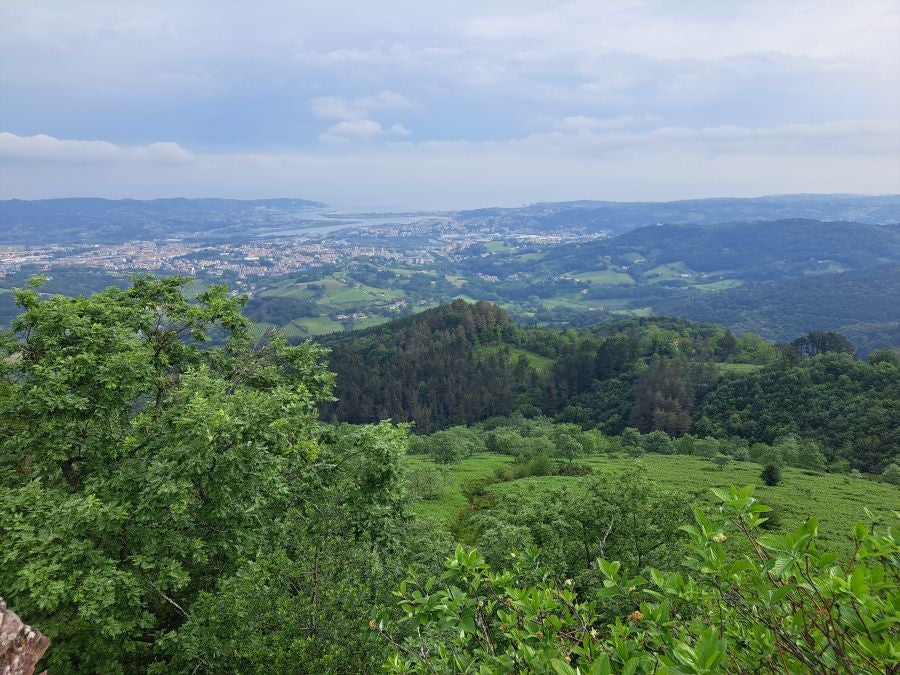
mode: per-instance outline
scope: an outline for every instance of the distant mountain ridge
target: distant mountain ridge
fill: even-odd
[[[246,200],[211,198],[177,198],[148,200],[88,198],[61,198],[41,200],[0,200],[0,243],[110,243],[133,239],[158,237],[177,232],[206,232],[224,230],[237,226],[242,221],[264,213],[270,218],[294,218],[305,210],[324,207],[321,202],[292,198]]]
[[[543,269],[550,273],[563,274],[582,273],[614,266],[628,269],[628,273],[639,283],[654,283],[661,265],[681,265],[684,275],[701,274],[714,278],[732,278],[744,281],[771,281],[820,273],[868,268],[900,261],[900,225],[834,221],[824,222],[807,219],[699,224],[669,224],[644,226],[611,238],[542,248],[537,258],[530,249],[523,254],[529,257],[523,263],[518,260],[519,252],[498,255],[476,261],[492,274],[502,276],[526,269]],[[669,285],[681,284],[676,278]]]
[[[808,194],[794,194],[743,198],[711,198],[658,202],[619,202],[583,200],[567,202],[545,202],[514,208],[489,208],[458,212],[461,220],[506,219],[514,218],[530,221],[535,231],[551,230],[563,227],[581,227],[588,231],[607,231],[615,233],[651,224],[676,224],[774,220],[801,218],[827,221],[848,220],[870,224],[900,222],[900,195]]]

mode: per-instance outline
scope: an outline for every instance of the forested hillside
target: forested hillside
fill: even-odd
[[[356,423],[382,419],[414,422],[422,432],[454,424],[463,424],[491,414],[508,414],[516,404],[516,396],[529,388],[535,373],[524,356],[514,359],[508,348],[521,330],[511,324],[505,312],[487,303],[470,304],[457,301],[449,305],[390,323],[389,330],[379,327],[344,336],[340,335],[322,341],[332,349],[329,360],[337,375],[336,394],[339,400],[325,409],[341,420]]]
[[[665,224],[642,227],[606,240],[556,247],[536,257],[541,268],[560,273],[578,273],[603,267],[605,263],[625,267],[631,278],[651,281],[662,274],[661,266],[678,263],[683,266],[682,273],[689,276],[692,272],[720,278],[733,278],[749,281],[768,281],[800,277],[808,274],[866,268],[897,261],[900,257],[900,225],[872,225],[850,222],[827,222],[805,219],[768,221],[713,224]],[[528,267],[514,254],[495,256],[486,262],[490,274],[510,273]],[[533,256],[530,260],[532,267],[536,264]]]
[[[719,326],[664,319],[626,320],[583,331],[517,327],[494,305],[458,302],[378,328],[334,338],[330,374],[324,350],[309,341],[292,347],[278,332],[258,333],[240,310],[245,300],[219,285],[189,296],[190,279],[141,276],[131,286],[73,298],[39,293],[39,280],[15,293],[19,313],[0,340],[0,583],[7,604],[53,641],[40,667],[67,673],[458,672],[660,672],[758,672],[785,663],[795,670],[886,672],[896,660],[897,543],[882,523],[898,505],[900,466],[886,462],[886,450],[896,451],[898,358],[883,350],[861,363],[841,336],[816,332],[778,348],[755,336],[736,338]],[[421,429],[488,418],[409,438],[406,425],[326,423],[316,412],[323,405],[335,416],[361,405],[359,416],[415,412]],[[727,483],[761,481],[773,508]],[[850,465],[882,471],[880,484],[847,473]],[[845,533],[866,505],[873,523]],[[809,511],[813,504],[826,511],[821,530]],[[347,394],[351,409],[329,400]]]
[[[885,350],[874,352],[868,361],[859,360],[852,346],[839,335],[818,332],[777,347],[752,333],[737,338],[720,325],[691,323],[680,319],[629,319],[577,330],[520,327],[510,323],[504,312],[486,303],[459,302],[356,333],[342,334],[322,341],[333,350],[328,359],[336,375],[336,402],[324,405],[325,415],[357,424],[386,418],[414,422],[417,434],[449,426],[469,424],[519,409],[616,435],[629,426],[642,432],[661,431],[675,437],[691,433],[769,443],[793,433],[821,444],[829,462],[845,461],[857,469],[878,473],[895,459],[900,442],[900,374],[897,355]]]
[[[900,346],[900,267],[890,266],[851,272],[825,274],[774,283],[752,284],[715,293],[697,294],[689,298],[651,301],[657,313],[677,315],[699,321],[714,321],[728,326],[737,333],[754,332],[773,340],[787,340],[812,330],[834,330],[848,336],[863,354],[880,346]]]
[[[870,196],[797,194],[749,198],[721,198],[684,200],[665,202],[610,202],[586,200],[570,202],[540,203],[518,208],[488,208],[459,212],[459,218],[466,221],[501,223],[516,220],[527,222],[535,231],[544,232],[565,228],[583,228],[589,231],[607,231],[616,233],[654,223],[699,224],[711,223],[808,218],[824,221],[853,220],[868,223],[900,222],[900,197],[893,195]]]

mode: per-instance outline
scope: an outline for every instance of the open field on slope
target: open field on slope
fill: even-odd
[[[792,468],[783,468],[781,484],[775,487],[764,486],[759,479],[760,465],[750,462],[732,462],[721,470],[708,461],[688,456],[647,454],[638,459],[601,455],[578,460],[598,471],[622,471],[639,463],[646,469],[648,477],[683,494],[695,504],[705,509],[713,509],[717,501],[709,488],[756,484],[756,495],[764,503],[781,505],[781,532],[794,528],[812,514],[819,519],[820,540],[824,548],[845,557],[852,553],[851,542],[848,535],[855,521],[867,521],[865,509],[889,524],[897,526],[892,511],[900,511],[900,489],[863,478],[840,474],[815,474]],[[480,453],[448,468],[438,499],[417,501],[414,507],[416,514],[437,518],[449,527],[459,510],[468,504],[460,489],[468,481],[492,476],[495,468],[511,461],[509,457]],[[524,500],[540,499],[543,492],[576,487],[578,479],[558,476],[526,478],[494,485],[489,489],[499,496],[507,495]],[[411,456],[406,459],[410,473],[439,467],[428,458]]]

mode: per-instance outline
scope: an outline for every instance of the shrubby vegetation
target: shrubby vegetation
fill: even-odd
[[[474,551],[459,546],[440,577],[408,576],[397,591],[405,616],[398,621],[373,621],[370,629],[393,648],[385,666],[393,673],[466,672],[629,673],[894,672],[898,664],[897,592],[897,543],[891,529],[857,525],[853,533],[856,553],[844,567],[834,567],[834,557],[816,547],[817,522],[813,517],[795,531],[784,535],[758,533],[770,509],[752,497],[752,488],[718,492],[723,504],[715,517],[696,512],[694,524],[681,527],[689,542],[683,571],[664,572],[651,566],[643,576],[598,556],[595,562],[600,587],[585,593],[576,582],[543,566],[542,554],[533,549],[516,556],[512,565],[496,572]],[[729,538],[742,537],[751,544],[755,555],[732,560],[727,554]]]
[[[854,530],[855,551],[844,561],[817,549],[815,520],[788,534],[746,488],[723,494],[719,513],[689,512],[698,497],[649,479],[638,464],[616,473],[597,466],[597,458],[692,455],[721,468],[750,461],[809,472],[844,471],[861,458],[880,469],[880,442],[890,443],[897,363],[892,352],[874,353],[864,363],[847,354],[784,357],[753,338],[738,340],[719,327],[666,320],[632,320],[581,332],[515,328],[496,307],[461,303],[399,323],[399,333],[371,331],[335,344],[338,388],[321,346],[290,343],[275,331],[259,335],[241,311],[244,300],[214,286],[189,299],[186,279],[139,276],[130,285],[79,298],[43,295],[37,282],[15,294],[21,312],[0,339],[0,582],[10,606],[54,640],[44,664],[52,672],[406,672],[751,672],[785,670],[880,672],[896,667],[898,554],[892,530],[870,524]],[[806,432],[813,416],[780,426],[771,438],[734,433],[725,425],[746,422],[740,397],[769,393],[753,382],[782,383],[807,401],[879,402],[883,416],[844,431],[848,450]],[[334,392],[364,404],[362,418],[414,405],[422,433],[409,439],[405,423],[346,424]],[[467,503],[448,527],[413,515],[412,500],[435,500],[456,489]],[[459,482],[454,470],[473,457],[501,458],[481,480]],[[387,383],[378,399],[375,363],[415,392]],[[435,460],[406,476],[407,450]],[[864,431],[874,452],[858,456],[853,449]],[[750,372],[720,373],[717,364],[750,365]],[[884,461],[883,479],[896,483],[896,463]],[[789,490],[802,474],[795,471],[777,490]],[[323,422],[321,408],[339,420]]]

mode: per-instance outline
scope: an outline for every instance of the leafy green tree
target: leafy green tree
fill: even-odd
[[[724,454],[719,454],[713,457],[709,460],[716,465],[720,470],[724,470],[724,469],[732,460],[731,456]]]
[[[781,481],[781,470],[778,464],[772,463],[765,465],[761,472],[760,477],[764,484],[771,487],[777,486]]]
[[[765,365],[778,361],[778,351],[774,345],[760,336],[754,333],[745,333],[736,338],[736,346],[737,352],[733,360],[738,363]]]
[[[643,452],[642,436],[639,430],[632,427],[626,427],[619,436],[619,441],[622,448],[630,454],[637,456]]]
[[[554,424],[550,431],[550,437],[553,443],[555,455],[571,462],[578,457],[585,454],[585,450],[583,438],[584,434],[579,426],[574,424]]]
[[[644,435],[641,442],[644,450],[649,453],[662,454],[672,454],[674,449],[671,437],[667,433],[657,430]]]
[[[428,437],[427,442],[427,452],[431,455],[435,462],[442,464],[449,464],[458,462],[467,454],[467,447],[464,439],[457,434],[448,430],[435,433]]]
[[[816,443],[812,442],[805,442],[800,444],[795,461],[795,466],[805,469],[822,472],[826,470],[828,462],[825,456],[821,451]]]
[[[892,463],[881,473],[881,478],[886,482],[896,485],[900,485],[900,466],[896,463]]]
[[[721,445],[717,438],[702,438],[696,440],[694,443],[694,454],[699,457],[710,460],[719,454]]]
[[[486,446],[489,451],[515,456],[522,452],[523,442],[523,438],[521,434],[514,429],[507,427],[500,427],[488,433],[486,437]]]
[[[339,558],[338,544],[318,530],[316,504],[325,504],[342,518],[329,520],[337,531],[374,551],[390,538],[405,501],[399,459],[405,447],[405,430],[384,425],[345,435],[317,422],[317,405],[329,398],[333,379],[322,364],[323,350],[308,343],[290,347],[279,334],[252,341],[249,321],[240,312],[241,300],[214,286],[190,300],[184,295],[188,279],[141,276],[127,289],[112,288],[87,298],[41,297],[36,284],[16,294],[22,313],[0,338],[0,417],[4,424],[0,472],[0,586],[9,600],[54,640],[45,665],[53,672],[172,672],[174,662],[196,672],[220,672],[214,653],[192,648],[186,627],[226,604],[217,595],[250,584],[252,564],[270,570],[287,558],[304,567],[317,547]],[[318,626],[353,624],[334,599],[306,610],[305,618],[318,613]],[[306,628],[303,639],[328,641],[327,633]],[[217,650],[238,649],[222,632]]]

